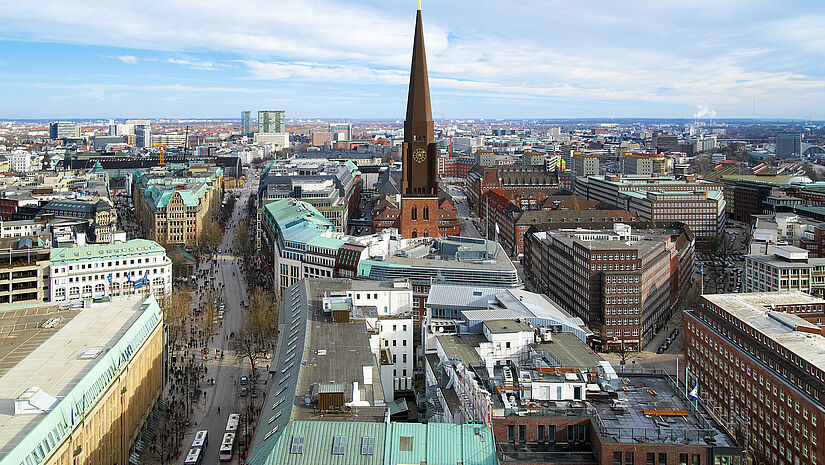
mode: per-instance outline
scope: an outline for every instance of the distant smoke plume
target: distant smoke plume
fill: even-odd
[[[716,111],[708,108],[702,105],[697,105],[698,111],[693,115],[695,119],[707,118],[712,119],[716,117]]]

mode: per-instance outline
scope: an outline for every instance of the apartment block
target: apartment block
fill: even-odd
[[[773,255],[759,254],[747,255],[745,263],[745,289],[749,292],[763,292],[795,290],[821,297],[825,294],[825,258],[810,258],[808,250],[789,245],[773,246]]]
[[[207,219],[214,217],[223,196],[223,169],[213,165],[193,164],[187,167],[183,165],[164,170],[135,170],[132,176],[132,194],[137,216],[149,239],[168,244],[196,245]]]

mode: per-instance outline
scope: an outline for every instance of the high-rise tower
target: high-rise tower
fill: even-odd
[[[422,18],[420,4],[417,11],[408,95],[406,119],[404,125],[404,141],[402,149],[402,175],[400,229],[402,236],[410,238],[427,236],[439,237],[439,215],[438,188],[436,176],[437,164],[437,151],[434,139],[434,123],[432,119],[425,48],[424,43]]]

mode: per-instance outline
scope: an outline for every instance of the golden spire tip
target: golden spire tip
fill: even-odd
[[[420,12],[421,8],[421,2],[422,1],[418,0],[417,10],[419,10]]]

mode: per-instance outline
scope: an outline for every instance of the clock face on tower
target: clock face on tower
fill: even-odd
[[[416,148],[413,152],[412,159],[417,163],[421,163],[426,160],[427,156],[427,155],[426,151],[422,148]]]

